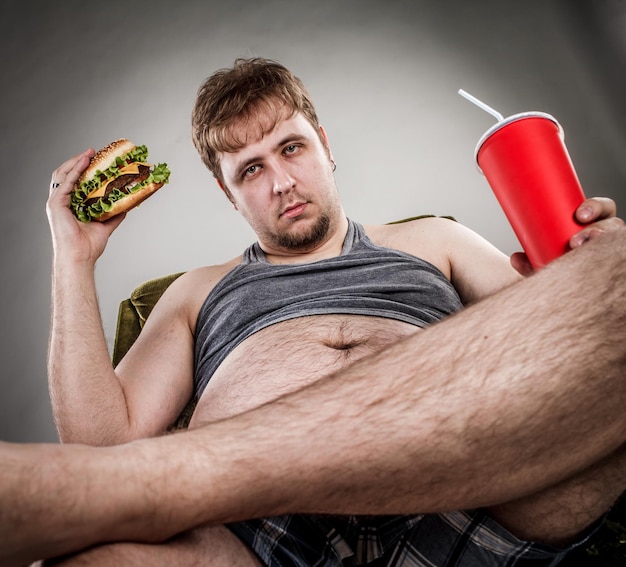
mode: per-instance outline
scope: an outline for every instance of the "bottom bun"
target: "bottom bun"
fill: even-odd
[[[110,209],[99,216],[92,219],[101,222],[109,219],[117,215],[128,211],[137,206],[149,197],[165,184],[165,182],[153,182],[142,187],[138,190],[123,197],[114,202]]]

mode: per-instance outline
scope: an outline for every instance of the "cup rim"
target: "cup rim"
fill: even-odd
[[[563,141],[564,137],[564,132],[562,127],[555,117],[547,113],[539,111],[529,111],[521,113],[515,114],[505,118],[488,129],[481,137],[476,145],[474,153],[475,163],[480,173],[483,173],[478,163],[478,155],[481,148],[485,141],[497,131],[510,123],[528,118],[545,118],[555,123],[558,129],[559,135]]]

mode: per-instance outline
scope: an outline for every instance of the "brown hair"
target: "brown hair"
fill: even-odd
[[[301,112],[321,136],[318,119],[309,95],[301,81],[282,65],[274,61],[261,58],[244,59],[239,57],[232,67],[219,70],[209,77],[199,89],[192,115],[192,136],[193,142],[202,160],[215,177],[223,182],[219,158],[220,153],[235,151],[244,146],[247,141],[237,138],[235,126],[257,119],[260,136],[272,130],[280,119]]]

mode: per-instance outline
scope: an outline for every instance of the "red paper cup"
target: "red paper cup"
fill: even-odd
[[[574,219],[575,211],[585,198],[584,193],[565,145],[563,130],[555,118],[548,114],[537,112],[529,112],[508,117],[494,126],[485,133],[478,143],[475,154],[478,167],[485,176],[530,261],[534,268],[541,268],[567,251],[570,237],[580,230],[582,226]]]

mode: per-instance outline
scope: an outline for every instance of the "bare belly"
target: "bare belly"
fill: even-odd
[[[379,351],[388,345],[418,331],[419,327],[399,321],[376,317],[353,315],[323,315],[302,317],[273,325],[251,336],[233,350],[212,376],[196,407],[190,426],[231,416],[253,408],[302,387],[351,364],[363,357]]]

